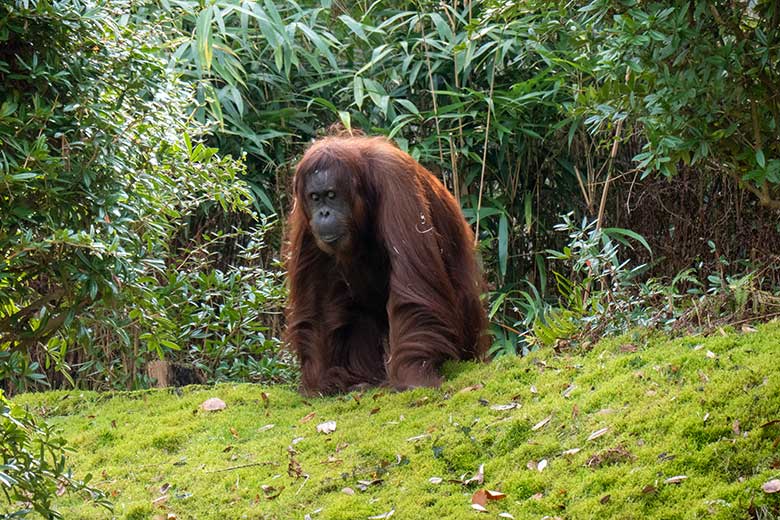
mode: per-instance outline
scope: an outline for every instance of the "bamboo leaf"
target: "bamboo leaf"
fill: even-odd
[[[365,93],[363,81],[361,77],[356,75],[353,80],[353,91],[354,101],[358,108],[362,108],[363,102],[365,97]]]
[[[355,20],[351,17],[345,14],[341,14],[338,19],[348,26],[351,31],[355,33],[358,37],[367,43],[370,43],[368,38],[364,30],[363,25]]]
[[[643,236],[631,230],[622,228],[603,228],[602,231],[605,235],[622,243],[631,247],[631,245],[625,237],[630,238],[640,243],[648,252],[652,254],[652,250],[649,244]]]
[[[207,72],[210,70],[213,56],[213,52],[211,39],[212,23],[214,9],[214,5],[202,10],[198,17],[196,28],[196,40],[201,69]]]
[[[502,213],[499,220],[498,241],[498,246],[499,268],[502,279],[506,274],[508,255],[508,245],[509,241],[508,234],[508,220],[506,214]]]

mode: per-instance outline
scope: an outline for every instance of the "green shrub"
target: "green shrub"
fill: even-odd
[[[0,519],[25,518],[34,512],[47,519],[63,518],[52,506],[52,499],[68,492],[77,492],[85,495],[98,504],[110,509],[110,504],[103,493],[87,485],[91,477],[87,475],[83,481],[75,480],[66,466],[65,454],[67,450],[66,442],[54,429],[6,399],[0,390],[0,489],[2,493],[0,500],[6,503],[0,505]]]
[[[0,5],[0,130],[0,179],[5,187],[0,194],[0,374],[6,388],[23,389],[41,380],[40,370],[45,370],[53,383],[63,384],[70,378],[67,365],[77,365],[84,384],[130,387],[143,383],[143,360],[181,347],[182,331],[163,320],[144,319],[143,309],[155,308],[168,291],[183,286],[174,276],[180,253],[170,246],[191,223],[193,215],[248,211],[250,192],[239,179],[244,164],[196,141],[207,129],[185,115],[198,104],[195,88],[181,81],[167,65],[167,34],[158,30],[166,12],[137,7],[133,2],[117,1],[95,6],[77,1],[47,2],[20,0]]]

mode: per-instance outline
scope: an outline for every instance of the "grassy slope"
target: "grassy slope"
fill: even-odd
[[[762,493],[761,484],[780,475],[780,425],[766,423],[780,418],[780,324],[773,322],[747,334],[673,340],[636,337],[603,342],[586,354],[542,352],[523,359],[505,359],[487,366],[461,364],[448,367],[449,378],[441,390],[422,389],[399,394],[374,390],[362,396],[304,400],[292,390],[241,385],[108,395],[73,392],[18,396],[17,401],[44,413],[63,429],[78,452],[71,459],[79,476],[91,471],[98,485],[112,494],[117,518],[142,519],[173,512],[178,519],[271,518],[354,519],[395,511],[394,519],[493,518],[505,510],[518,519],[540,519],[546,515],[568,518],[746,518],[752,502],[760,518],[772,518],[780,509],[780,496]],[[470,509],[471,495],[478,487],[447,481],[472,476],[484,462],[485,488],[504,491],[508,498],[487,504],[488,516]],[[75,498],[64,498],[59,505],[66,518],[105,518],[111,516]],[[298,437],[296,457],[309,480],[288,477],[288,446]],[[223,412],[197,412],[200,403],[215,395],[229,405]],[[591,457],[621,445],[628,453],[598,465]],[[315,432],[318,423],[335,419],[338,430],[330,436]],[[489,407],[514,400],[522,405],[517,409],[499,412]],[[263,484],[282,490],[276,499],[266,499]],[[549,464],[542,472],[528,468],[527,463],[546,459]],[[357,480],[383,479],[361,492]],[[679,484],[663,483],[667,477],[688,476]],[[587,441],[592,432],[609,427],[605,435]],[[270,463],[222,471],[217,470],[253,463]],[[267,412],[260,392],[265,390],[270,399]],[[551,415],[549,423],[533,431],[534,425]],[[562,451],[581,447],[578,454],[563,456]],[[151,503],[165,493],[169,497],[157,506]],[[625,352],[628,342],[638,346],[637,352]],[[430,484],[430,477],[443,477],[444,483]],[[310,412],[317,414],[311,421],[300,422]],[[480,382],[485,388],[468,390]],[[352,487],[354,496],[341,491]]]

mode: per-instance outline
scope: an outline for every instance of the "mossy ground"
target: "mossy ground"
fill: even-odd
[[[179,519],[305,519],[359,519],[394,511],[393,519],[495,518],[504,511],[519,519],[540,519],[546,516],[573,519],[776,518],[780,513],[780,494],[765,494],[760,485],[780,475],[780,412],[780,323],[770,323],[753,332],[672,340],[646,337],[641,333],[601,343],[588,353],[539,352],[525,358],[503,359],[488,365],[456,364],[447,367],[447,381],[440,390],[424,389],[401,393],[379,390],[332,398],[305,399],[289,388],[228,385],[116,394],[57,392],[17,396],[17,400],[61,427],[77,452],[70,458],[77,476],[93,473],[93,483],[111,494],[116,519],[144,519],[172,513]],[[67,495],[57,504],[66,519],[111,518],[112,514]],[[508,497],[487,504],[488,515],[471,509],[471,496],[479,487],[503,491]],[[209,397],[220,397],[228,406],[220,412],[200,412],[199,405]],[[289,476],[289,447],[296,438],[294,458],[308,479]],[[465,486],[457,481],[473,476],[484,463],[484,485]],[[329,435],[316,432],[318,423],[336,421],[336,431]],[[504,412],[490,407],[515,401],[521,406]],[[547,460],[544,470],[528,468],[528,463]],[[680,483],[664,483],[669,477],[686,476]],[[606,433],[588,441],[592,433],[606,428]],[[361,490],[359,481],[378,481]],[[430,477],[441,477],[443,483],[431,484]],[[575,455],[562,453],[580,447]],[[547,424],[533,428],[549,416]]]

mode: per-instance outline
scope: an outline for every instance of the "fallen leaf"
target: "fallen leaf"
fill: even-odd
[[[274,486],[265,485],[261,485],[261,488],[267,500],[272,500],[278,497],[281,493],[284,488],[284,486],[277,488]]]
[[[537,465],[537,470],[540,472],[544,470],[548,465],[548,463],[547,459],[542,459]]]
[[[477,384],[465,387],[458,392],[459,394],[461,393],[465,393],[478,390],[484,388],[484,385],[480,383]]]
[[[316,427],[317,431],[324,434],[328,434],[333,433],[336,429],[336,421],[327,421],[320,424]]]
[[[159,506],[165,503],[168,499],[168,495],[163,495],[152,501],[152,505],[157,506]]]
[[[499,513],[498,517],[507,519],[514,520],[514,516],[507,512],[501,512],[503,513]]]
[[[536,493],[530,497],[532,499],[538,501],[544,498],[544,494],[541,492],[537,492],[539,493]]]
[[[261,427],[257,430],[258,432],[262,432],[270,430],[270,429],[274,428],[275,425],[273,424],[268,424],[266,425]]]
[[[626,353],[630,353],[637,352],[637,346],[633,344],[629,343],[625,344],[620,347],[620,351]]]
[[[358,487],[361,491],[365,491],[369,487],[378,485],[382,483],[384,481],[381,479],[376,479],[372,480],[359,480],[357,481],[358,485]]]
[[[504,493],[499,491],[491,490],[486,490],[486,494],[488,499],[491,500],[500,500],[505,499],[507,495]]]
[[[609,427],[606,427],[595,431],[591,433],[587,439],[587,441],[591,441],[596,439],[604,435],[609,429]]]
[[[532,460],[531,460],[527,462],[526,467],[530,470],[534,471],[537,470],[538,466],[538,464],[536,461]]]
[[[473,494],[471,499],[472,505],[479,505],[483,507],[486,506],[488,499],[486,490],[480,489]]]
[[[443,481],[443,479],[439,477],[431,477],[430,479],[429,477],[429,482],[436,485],[442,483]]]
[[[740,433],[740,423],[738,419],[735,419],[732,424],[732,430],[735,435],[739,435]]]
[[[471,508],[475,510],[480,512],[487,513],[488,511],[485,507],[479,504],[472,503],[471,506]]]
[[[573,448],[563,452],[562,455],[566,456],[571,455],[573,455],[581,451],[581,448]]]
[[[370,411],[369,415],[373,415],[379,412],[381,408],[377,407],[375,408],[374,408]]]
[[[355,495],[355,491],[351,488],[350,487],[346,487],[341,490],[342,494],[343,493],[350,496]]]
[[[576,389],[576,385],[572,384],[571,384],[562,392],[562,396],[565,398],[569,398],[568,397],[573,390]]]
[[[605,495],[600,499],[600,503],[603,504],[604,504],[608,503],[611,497],[610,495]]]
[[[710,413],[708,412],[706,413],[705,414],[703,418],[703,422],[706,422],[710,416]]]
[[[296,457],[297,453],[295,449],[291,446],[288,446],[287,450],[289,455],[288,470],[288,474],[289,476],[297,479],[303,477],[303,472],[302,467]]]
[[[261,392],[261,397],[263,401],[265,409],[266,407],[267,409],[270,405],[270,402],[268,394],[265,392]]]
[[[741,327],[742,332],[749,333],[757,332],[757,329],[754,327],[746,324]]]
[[[552,418],[551,414],[544,419],[539,422],[532,427],[532,431],[536,431],[540,429],[549,423]]]
[[[590,457],[585,465],[592,468],[599,467],[603,465],[616,464],[636,459],[624,446],[619,445],[615,447],[607,449]]]
[[[164,483],[160,488],[159,492],[162,494],[165,494],[170,487],[170,484],[168,483]]]
[[[386,513],[380,514],[381,515],[372,516],[368,517],[368,520],[382,520],[387,519],[393,516],[396,510],[392,509]]]
[[[671,477],[665,480],[664,483],[669,484],[678,484],[687,479],[688,477],[684,475],[679,475],[677,476]]]
[[[650,485],[645,485],[647,486],[643,487],[642,492],[644,494],[652,494],[656,492],[657,490],[656,486]]]
[[[708,350],[707,352],[706,350],[706,357],[712,359],[714,359],[718,356],[713,352]]]
[[[237,430],[233,427],[232,426],[229,430],[231,434],[235,439],[239,439],[239,435]]]
[[[424,396],[416,400],[409,405],[412,407],[420,407],[426,404],[429,400],[428,396]]]
[[[299,443],[305,439],[305,437],[301,436],[302,437],[297,437],[293,439],[292,438],[291,445],[295,445]]]
[[[480,465],[475,475],[468,479],[463,484],[467,486],[473,483],[476,483],[480,485],[484,483],[484,464],[480,464]]]
[[[492,410],[501,411],[505,411],[514,409],[519,407],[520,405],[517,403],[512,403],[501,405],[494,405],[490,407]]]
[[[766,493],[771,494],[780,492],[780,479],[774,479],[767,482],[762,485],[762,490]]]
[[[304,424],[310,421],[316,416],[316,412],[310,412],[310,413],[303,417],[299,422],[300,424]]]
[[[209,398],[200,405],[200,409],[206,411],[218,411],[222,410],[226,408],[226,403],[218,398]]]
[[[429,434],[422,434],[417,436],[411,437],[407,439],[406,438],[407,442],[413,442],[427,438],[428,438],[432,436]]]
[[[530,391],[532,394],[536,394],[538,393],[537,389],[535,385],[531,385],[530,387]]]

